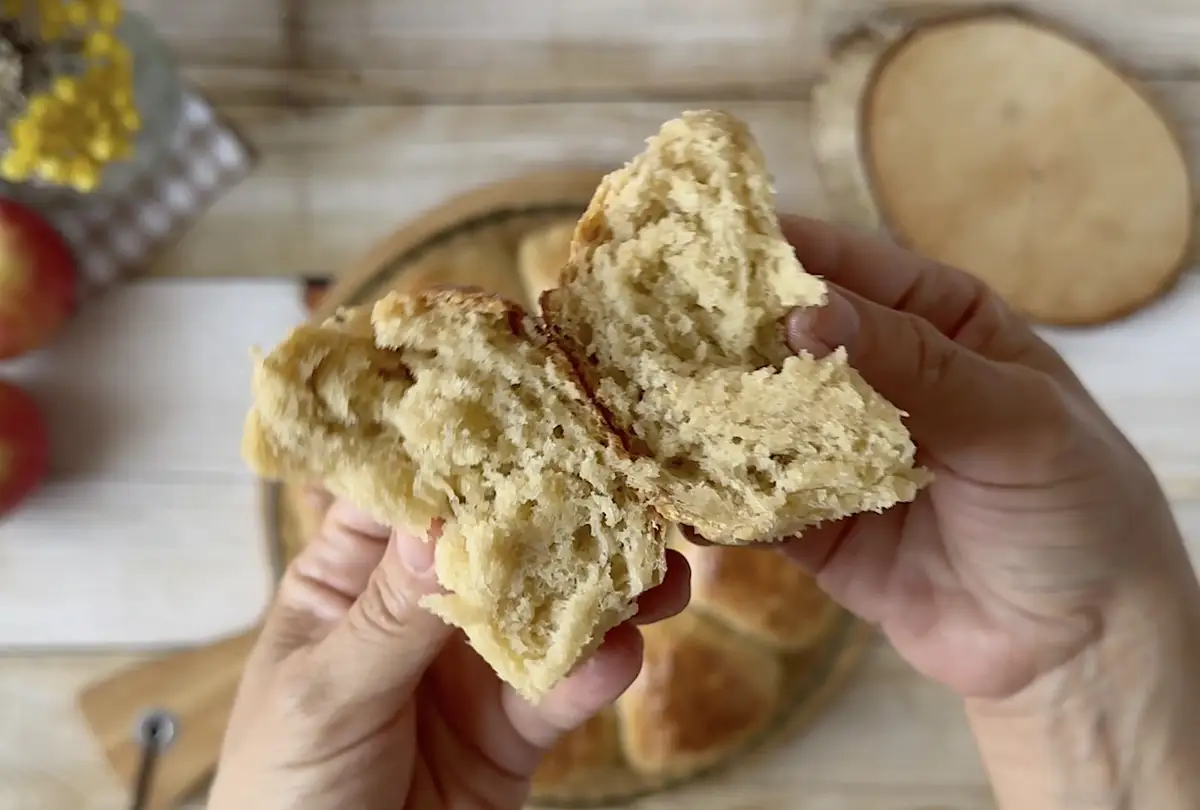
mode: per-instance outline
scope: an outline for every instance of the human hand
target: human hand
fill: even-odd
[[[1183,612],[1195,617],[1197,584],[1166,501],[1147,464],[1101,410],[1058,354],[973,277],[878,241],[812,220],[786,220],[784,229],[806,269],[832,282],[829,307],[793,313],[787,324],[791,347],[820,355],[841,344],[866,381],[905,412],[923,464],[933,471],[935,479],[914,503],[822,526],[787,544],[785,552],[814,572],[825,591],[852,611],[879,625],[897,651],[921,672],[968,698],[1009,698],[1117,633],[1127,655],[1133,642],[1168,632]]]
[[[656,621],[680,611],[688,600],[689,581],[686,560],[671,551],[665,582],[640,597],[635,619],[610,631],[597,651],[535,706],[501,682],[458,632],[416,605],[421,597],[437,589],[432,570],[433,544],[388,531],[340,501],[331,505],[319,534],[288,568],[247,665],[230,721],[208,807],[212,810],[398,810],[402,808],[478,808],[516,810],[522,806],[540,757],[558,737],[616,699],[637,676],[643,655],[638,625]]]

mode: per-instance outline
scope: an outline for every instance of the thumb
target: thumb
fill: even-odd
[[[844,346],[849,363],[869,385],[908,416],[907,422],[915,439],[930,451],[943,455],[1000,441],[1008,441],[1015,431],[1027,427],[1029,411],[1045,398],[1033,390],[1045,376],[1013,364],[997,363],[953,341],[927,321],[915,315],[882,306],[830,284],[827,306],[793,311],[786,324],[789,344],[794,351],[807,350],[818,357]]]
[[[434,546],[442,528],[436,525],[426,540],[398,530],[393,531],[384,555],[368,581],[366,587],[341,620],[312,650],[311,668],[326,680],[326,687],[339,693],[330,704],[339,706],[371,704],[384,712],[396,711],[408,700],[424,672],[446,643],[453,629],[420,605],[422,597],[441,592],[434,571]]]

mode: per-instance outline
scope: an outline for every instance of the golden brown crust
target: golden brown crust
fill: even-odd
[[[703,547],[681,542],[678,547],[689,561],[691,568],[692,605],[741,632],[789,652],[801,650],[817,642],[840,614],[837,606],[817,585],[814,579],[800,567],[768,549],[711,546]]]
[[[603,377],[598,366],[589,358],[573,334],[561,328],[555,321],[545,320],[542,326],[560,350],[565,361],[569,363],[576,378],[605,425],[631,458],[652,458],[650,451],[643,441],[627,427],[622,425],[615,414],[607,407],[597,391]],[[670,514],[661,507],[670,505],[665,500],[667,496],[647,479],[640,487],[644,496],[651,498],[657,511],[664,517],[664,525],[679,522],[679,518]],[[544,310],[547,301],[553,301],[557,290],[548,290],[539,300]]]
[[[631,767],[639,773],[664,777],[701,768],[720,759],[765,729],[780,708],[782,673],[780,662],[767,650],[722,626],[705,620],[691,610],[643,629],[645,648],[643,668],[636,681],[617,703],[625,752]]]
[[[606,708],[575,729],[562,736],[551,750],[546,753],[532,779],[532,796],[534,800],[580,791],[594,790],[621,765],[621,758],[617,718],[613,708]]]

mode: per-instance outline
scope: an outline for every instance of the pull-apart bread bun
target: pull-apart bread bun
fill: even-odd
[[[636,596],[661,581],[665,568],[664,531],[656,515],[621,480],[632,464],[579,385],[564,355],[518,307],[490,296],[445,291],[386,297],[370,309],[349,310],[323,324],[301,326],[255,367],[254,402],[244,437],[244,454],[253,468],[265,477],[318,479],[380,520],[424,537],[434,521],[446,521],[436,547],[436,575],[448,594],[427,597],[423,604],[447,621],[463,628],[471,643],[501,677],[532,698],[550,688],[614,626],[634,613]]]
[[[738,544],[790,534],[812,524],[913,499],[925,475],[914,468],[914,448],[899,411],[871,389],[849,365],[842,350],[822,359],[793,355],[784,344],[781,321],[792,308],[820,306],[826,299],[826,283],[804,271],[780,230],[763,156],[745,125],[728,114],[702,110],[667,123],[639,157],[604,179],[577,228],[559,286],[541,296],[543,316],[586,374],[592,393],[634,449],[659,462],[658,480],[644,489],[663,491],[656,504],[667,519],[691,526],[710,541]]]
[[[621,723],[622,742],[630,767],[639,773],[665,777],[701,769],[763,730],[779,710],[783,673],[778,659],[766,648],[758,646],[723,625],[705,621],[692,610],[643,628],[645,647],[643,667],[637,679],[616,704]]]
[[[318,480],[381,520],[423,536],[435,522],[445,524],[436,548],[436,573],[447,594],[426,598],[427,607],[464,630],[475,648],[505,680],[532,699],[549,689],[616,624],[634,614],[636,596],[663,580],[665,565],[664,518],[694,527],[713,541],[737,544],[779,536],[811,524],[912,499],[922,479],[901,414],[860,380],[840,351],[825,359],[791,355],[783,341],[781,319],[795,306],[817,306],[825,300],[825,283],[803,271],[780,231],[761,154],[744,125],[723,113],[701,111],[668,123],[643,154],[604,180],[576,230],[560,286],[542,296],[545,323],[496,297],[447,291],[392,296],[319,325],[301,326],[257,365],[243,451],[253,468],[265,477]]]

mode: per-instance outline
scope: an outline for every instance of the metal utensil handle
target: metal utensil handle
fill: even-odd
[[[177,726],[175,719],[167,712],[155,709],[148,712],[140,719],[134,730],[134,735],[142,750],[142,755],[134,782],[129,810],[145,810],[149,802],[155,769],[159,757],[170,745],[175,737]]]

